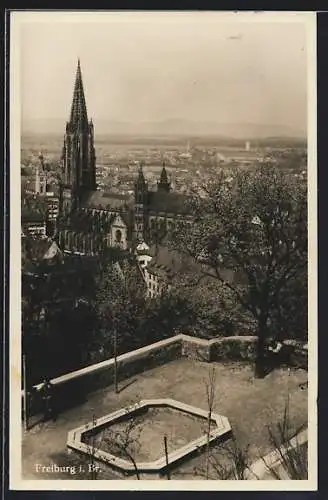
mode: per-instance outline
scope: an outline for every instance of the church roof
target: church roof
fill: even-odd
[[[107,192],[99,191],[92,191],[88,193],[83,201],[82,206],[85,208],[91,208],[109,210],[111,209],[116,210],[130,204],[133,199],[131,196]]]
[[[170,213],[179,214],[188,214],[189,210],[187,204],[188,200],[188,196],[178,193],[172,192],[155,191],[151,191],[149,194],[149,211]]]

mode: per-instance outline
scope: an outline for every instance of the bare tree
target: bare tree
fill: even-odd
[[[141,448],[140,435],[141,433],[140,420],[137,416],[132,416],[125,421],[121,428],[115,430],[110,428],[103,439],[103,443],[110,452],[126,459],[132,463],[137,479],[140,480],[140,473],[137,466],[136,457]],[[126,409],[127,415],[131,411],[131,407]],[[134,408],[137,409],[138,405]]]
[[[212,416],[215,399],[215,388],[216,372],[214,367],[210,367],[208,375],[208,378],[205,382],[206,393],[207,401],[208,412],[207,423],[207,430],[206,435],[207,439],[206,452],[206,479],[210,478],[209,477],[210,457],[210,444],[211,430]]]
[[[163,440],[164,444],[164,448],[166,463],[166,472],[167,478],[168,480],[172,479],[170,477],[169,463],[168,456],[167,437],[168,436],[164,436]]]
[[[91,425],[86,427],[89,432],[89,436],[86,442],[88,453],[87,461],[88,469],[88,473],[91,480],[97,480],[100,472],[100,468],[97,464],[96,459],[96,452],[99,448],[101,444],[102,435],[100,433],[97,437],[96,431],[97,423],[97,419],[95,415],[93,415]]]
[[[215,401],[216,379],[216,372],[215,367],[209,367],[208,376],[205,381],[205,385],[207,405],[208,412],[206,434],[207,440],[206,448],[205,471],[199,470],[195,472],[208,480],[211,478],[226,480],[231,479],[238,479],[243,480],[246,476],[246,470],[250,467],[249,444],[244,448],[240,447],[234,435],[226,445],[222,443],[218,446],[210,446],[211,430],[212,417]]]
[[[241,447],[235,437],[233,435],[228,444],[220,444],[220,451],[217,447],[213,449],[210,458],[210,463],[213,476],[222,480],[245,480],[247,477],[246,472],[250,470],[251,460],[249,453],[249,445]]]
[[[308,478],[308,467],[307,442],[302,443],[299,438],[300,432],[306,429],[306,422],[297,429],[292,424],[289,409],[289,396],[285,406],[283,417],[275,424],[268,427],[269,440],[273,448],[277,453],[279,466],[269,464],[264,456],[262,459],[266,467],[274,478],[279,480],[286,477],[293,480],[303,480]]]

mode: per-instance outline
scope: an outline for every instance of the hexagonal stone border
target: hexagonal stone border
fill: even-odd
[[[95,425],[91,422],[72,430],[68,434],[67,443],[67,447],[87,456],[91,453],[89,445],[83,442],[83,436],[87,433],[94,432],[95,429],[100,429],[130,417],[144,408],[151,407],[167,407],[179,410],[182,412],[207,419],[208,417],[208,412],[199,408],[171,399],[146,399],[127,408],[121,409],[112,413],[97,419]],[[198,438],[179,448],[168,454],[168,464],[170,467],[190,457],[196,452],[202,450],[207,444],[207,435],[205,434]],[[131,462],[97,448],[93,449],[93,458],[124,474],[130,474],[135,473],[135,468]],[[231,431],[231,427],[227,417],[215,413],[211,413],[211,421],[216,424],[215,428],[210,431],[210,443],[227,437]],[[137,462],[136,465],[140,473],[154,473],[163,474],[167,466],[165,455],[155,461],[143,462]]]

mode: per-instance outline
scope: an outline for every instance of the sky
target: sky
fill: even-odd
[[[299,130],[306,129],[307,113],[307,48],[304,18],[286,17],[280,21],[269,13],[247,15],[240,12],[226,17],[221,13],[206,12],[112,13],[82,14],[73,13],[57,14],[20,13],[19,34],[21,109],[23,124],[46,119],[67,120],[71,104],[77,59],[80,58],[89,117],[99,121],[154,122],[175,119],[203,122],[234,123],[248,123],[282,125]]]

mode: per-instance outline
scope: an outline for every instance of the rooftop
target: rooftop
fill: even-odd
[[[24,207],[23,206],[21,213],[21,219],[22,223],[27,223],[38,222],[43,223],[45,219],[45,215],[35,209]]]
[[[182,194],[174,192],[154,191],[150,191],[148,194],[148,199],[149,207],[150,211],[172,213],[183,214],[188,213],[188,207],[187,205],[188,197]]]
[[[131,197],[127,195],[120,194],[100,191],[93,191],[87,195],[83,202],[83,206],[86,208],[94,208],[107,210],[111,209],[116,210],[123,207],[131,202]]]

